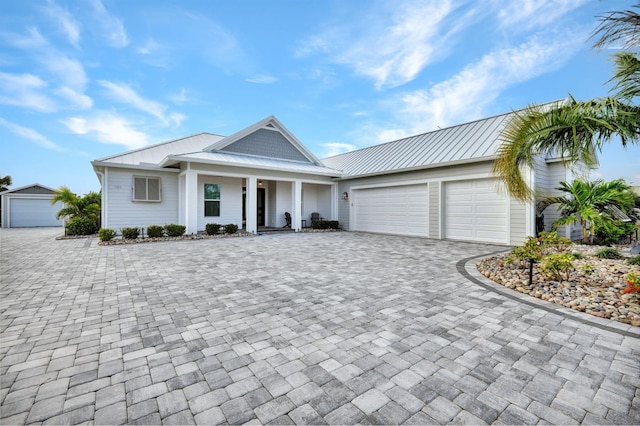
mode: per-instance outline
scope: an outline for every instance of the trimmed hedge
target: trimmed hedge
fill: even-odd
[[[164,228],[167,234],[167,236],[172,237],[177,237],[181,236],[185,233],[186,229],[186,226],[175,224],[166,224]]]
[[[114,230],[109,228],[101,228],[98,233],[99,235],[99,240],[103,242],[112,240],[116,235],[118,233]]]
[[[99,229],[99,221],[93,218],[77,216],[68,220],[66,224],[66,235],[89,235],[96,234]]]
[[[336,229],[336,230],[340,229],[339,223],[338,221],[326,220],[316,220],[312,221],[311,225],[313,229]]]
[[[147,236],[150,238],[156,238],[163,237],[164,235],[164,227],[160,225],[149,225],[147,229]]]
[[[224,225],[224,233],[227,234],[234,234],[238,232],[238,226],[235,224],[228,224]]]
[[[220,230],[223,225],[215,223],[209,223],[205,225],[205,231],[207,235],[215,235],[220,233]]]
[[[137,239],[139,235],[140,231],[140,229],[135,227],[126,227],[121,229],[122,235],[124,239]]]

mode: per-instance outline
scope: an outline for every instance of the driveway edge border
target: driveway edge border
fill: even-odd
[[[623,335],[629,337],[640,338],[640,327],[635,327],[615,321],[598,318],[588,314],[572,310],[562,306],[547,302],[540,301],[530,296],[514,291],[494,282],[483,275],[477,270],[474,260],[491,256],[496,254],[505,252],[507,250],[499,250],[497,251],[488,253],[459,260],[456,264],[456,268],[460,274],[469,280],[485,289],[521,303],[540,309],[563,316],[566,318],[607,331]]]

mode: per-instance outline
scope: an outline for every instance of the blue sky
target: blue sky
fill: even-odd
[[[65,185],[80,194],[100,188],[90,160],[203,131],[227,136],[273,114],[319,157],[355,149],[566,97],[570,93],[580,100],[607,95],[611,70],[610,51],[593,51],[590,36],[601,13],[629,8],[633,0],[493,0],[471,1],[441,0],[413,1],[321,0],[225,1],[37,0],[0,3],[0,175],[12,175],[15,188],[36,182],[55,188]],[[600,156],[601,168],[591,175],[609,180],[620,176],[640,186],[640,146],[624,150],[612,143]]]

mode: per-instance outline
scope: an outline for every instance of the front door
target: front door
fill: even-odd
[[[265,227],[265,213],[266,209],[265,196],[266,193],[265,188],[257,188],[257,226]]]

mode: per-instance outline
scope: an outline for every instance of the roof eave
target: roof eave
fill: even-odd
[[[356,175],[345,175],[339,180],[346,180],[363,178],[367,177],[388,175],[392,174],[410,172],[451,166],[483,162],[494,161],[497,157],[497,155],[490,155],[492,156],[479,157],[477,158],[460,160],[424,165],[401,169],[396,169],[374,172]]]
[[[160,166],[154,165],[142,165],[119,163],[106,162],[95,160],[91,162],[91,163],[94,168],[99,167],[123,168],[127,169],[148,170],[162,171],[179,173],[181,171],[176,169],[164,168],[161,164]]]

